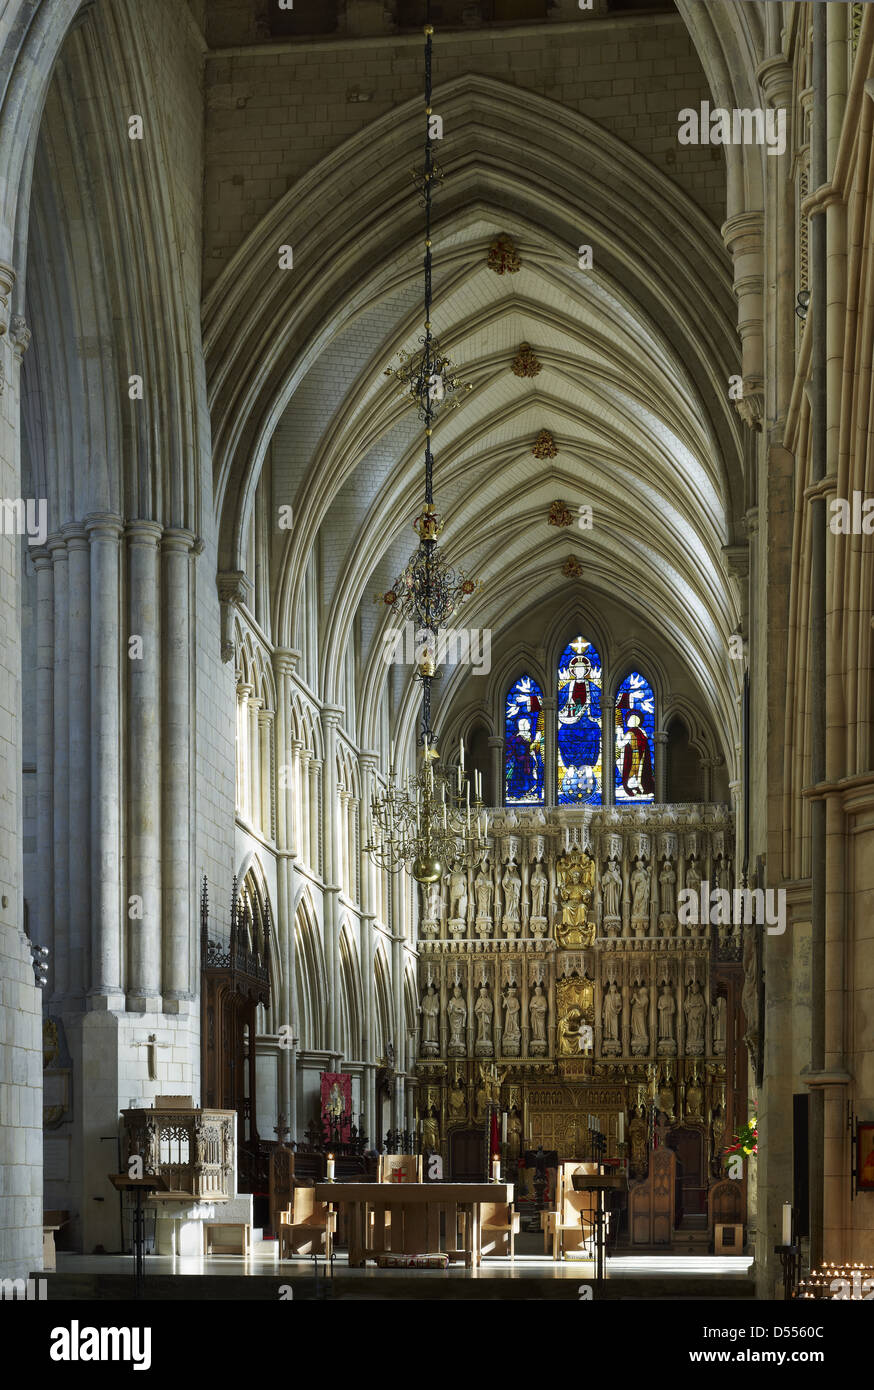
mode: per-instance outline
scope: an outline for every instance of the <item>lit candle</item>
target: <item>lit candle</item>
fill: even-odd
[[[782,1244],[786,1246],[791,1245],[792,1223],[792,1208],[790,1203],[784,1203],[782,1206]]]
[[[492,1178],[494,1182],[501,1182],[500,1157],[496,1154],[492,1160]]]
[[[327,1156],[327,1182],[334,1182],[335,1170],[335,1162],[333,1153],[329,1153]]]

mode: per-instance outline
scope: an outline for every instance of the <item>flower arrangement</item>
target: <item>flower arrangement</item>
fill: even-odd
[[[735,1142],[723,1151],[726,1156],[738,1154],[745,1158],[758,1153],[758,1121],[757,1114],[754,1109],[753,1116],[743,1125],[734,1137]]]

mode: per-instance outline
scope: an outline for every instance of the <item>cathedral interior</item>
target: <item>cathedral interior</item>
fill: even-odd
[[[639,1258],[654,1291],[671,1261],[689,1299],[832,1299],[819,1270],[874,1272],[874,4],[755,0],[5,0],[0,33],[0,1281],[48,1278],[50,1299],[69,1297],[97,1258],[203,1272],[216,1257],[243,1272],[366,1269],[371,1298],[392,1269],[441,1298],[465,1298],[479,1271],[581,1278],[609,1288]],[[426,1286],[415,1261],[454,1276]]]

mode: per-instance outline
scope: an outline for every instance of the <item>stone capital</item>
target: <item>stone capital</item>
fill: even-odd
[[[156,548],[163,534],[163,527],[157,521],[144,519],[134,519],[128,521],[125,527],[124,535],[129,545],[137,545],[147,547]]]
[[[77,550],[87,550],[89,546],[88,533],[84,526],[78,523],[66,523],[60,528],[68,551]]]
[[[120,516],[110,513],[93,513],[84,518],[84,525],[89,537],[107,540],[118,540],[124,529],[124,524]]]
[[[53,564],[53,558],[49,542],[44,546],[30,549],[29,553],[35,569],[38,571],[51,569]]]
[[[301,655],[299,650],[292,648],[278,648],[273,651],[272,662],[274,671],[277,676],[283,675],[291,677],[295,675]]]
[[[169,527],[164,529],[162,537],[162,548],[168,551],[185,552],[196,550],[198,539],[193,532],[184,528]]]
[[[759,65],[756,75],[768,103],[772,108],[788,107],[792,99],[793,87],[793,67],[780,55],[773,55]]]

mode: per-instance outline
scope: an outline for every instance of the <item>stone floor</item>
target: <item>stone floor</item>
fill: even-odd
[[[300,1259],[279,1262],[275,1241],[257,1241],[250,1259],[232,1255],[213,1255],[198,1260],[149,1255],[146,1260],[146,1297],[156,1299],[228,1297],[276,1300],[283,1286],[296,1298],[377,1299],[383,1297],[424,1299],[515,1298],[548,1298],[577,1299],[587,1296],[586,1286],[595,1286],[592,1262],[572,1259],[557,1263],[543,1254],[540,1237],[519,1237],[516,1259],[488,1257],[476,1271],[454,1264],[446,1270],[379,1270],[373,1265],[351,1270],[342,1251],[335,1257],[332,1276],[324,1260]],[[606,1285],[595,1297],[613,1299],[753,1299],[752,1258],[622,1253],[608,1260]],[[130,1298],[133,1286],[133,1257],[118,1255],[90,1256],[58,1253],[56,1274],[46,1276],[48,1300]],[[233,1294],[224,1291],[230,1278],[236,1281]]]

